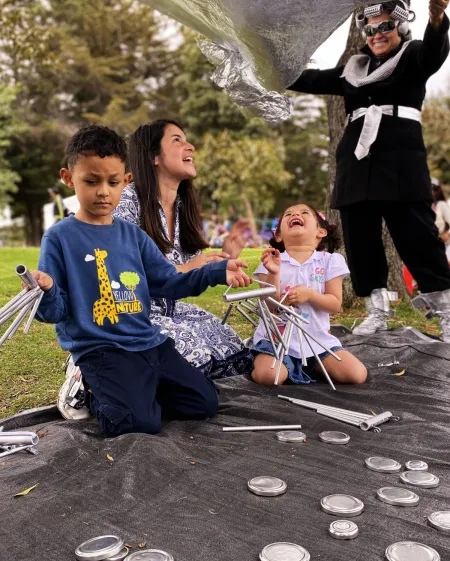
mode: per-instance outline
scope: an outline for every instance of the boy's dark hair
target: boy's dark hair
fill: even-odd
[[[315,210],[315,208],[308,204],[305,204],[314,214],[320,228],[324,228],[327,232],[327,236],[321,240],[317,247],[317,251],[327,251],[332,254],[342,246],[342,241],[336,225],[329,222],[322,214]],[[273,236],[269,241],[270,246],[277,249],[281,252],[285,252],[285,246],[283,242],[278,242],[275,237],[280,236],[281,223],[286,211],[286,209],[279,219]]]
[[[127,160],[127,147],[124,139],[113,130],[107,127],[98,125],[92,125],[81,128],[69,141],[66,148],[67,164],[69,169],[73,167],[80,156],[97,156],[101,158],[108,157],[117,157],[126,164]]]

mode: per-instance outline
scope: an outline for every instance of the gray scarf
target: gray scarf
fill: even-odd
[[[367,55],[356,55],[351,57],[345,67],[341,77],[355,87],[359,87],[384,80],[389,77],[393,73],[406,49],[411,42],[412,41],[406,41],[399,52],[393,57],[388,60],[369,75],[368,74],[371,57]]]

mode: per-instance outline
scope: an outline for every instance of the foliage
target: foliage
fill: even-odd
[[[208,133],[204,136],[203,145],[197,156],[199,179],[199,184],[212,188],[215,196],[224,209],[231,203],[244,215],[248,213],[250,203],[252,211],[261,217],[272,210],[277,193],[286,189],[292,176],[284,168],[284,153],[283,144],[269,139],[244,137],[234,140],[232,134],[228,131],[224,131],[215,136]]]
[[[19,179],[19,175],[13,171],[6,157],[6,152],[10,145],[11,141],[11,137],[14,132],[19,126],[17,121],[14,116],[12,106],[17,94],[17,88],[13,88],[0,84],[0,209],[4,207],[10,200],[10,194],[14,193],[17,189],[16,185]]]
[[[430,170],[432,176],[438,178],[445,184],[450,184],[450,98],[445,99],[436,99],[426,103],[423,112],[423,127],[425,144],[428,154],[428,162]]]
[[[140,278],[138,274],[134,272],[122,272],[120,275],[120,282],[130,290],[134,292],[134,291],[139,283],[140,282]]]

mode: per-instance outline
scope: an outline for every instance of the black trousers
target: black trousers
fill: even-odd
[[[80,368],[85,386],[90,391],[86,392],[87,405],[97,420],[104,435],[110,437],[133,432],[138,433],[157,433],[161,428],[161,413],[176,419],[203,419],[214,415],[218,406],[217,392],[214,383],[195,368],[176,351],[173,340],[168,338],[164,343],[145,351],[133,352],[117,348],[100,348],[81,357],[77,364]]]
[[[384,219],[399,255],[417,283],[421,292],[425,293],[445,290],[450,288],[450,270],[445,251],[445,246],[438,233],[435,223],[435,214],[428,202],[363,201],[340,209],[347,258],[354,290],[359,297],[369,296],[373,289],[387,288],[388,266],[382,239],[382,217]]]

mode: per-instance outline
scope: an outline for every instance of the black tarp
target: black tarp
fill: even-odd
[[[22,427],[49,432],[39,443],[37,457],[22,453],[0,460],[0,561],[62,561],[74,559],[76,545],[96,535],[117,534],[135,547],[142,543],[171,552],[176,561],[257,561],[260,550],[269,543],[284,541],[298,543],[310,551],[312,561],[382,561],[387,545],[409,539],[430,545],[440,553],[442,560],[450,560],[450,535],[442,534],[427,525],[427,515],[438,510],[450,510],[450,462],[449,458],[450,414],[450,345],[432,341],[411,330],[403,329],[363,339],[340,333],[341,339],[369,368],[370,378],[364,386],[340,386],[335,393],[325,384],[263,388],[239,376],[220,382],[221,413],[206,422],[168,422],[159,435],[128,435],[113,439],[102,439],[94,421],[70,422],[61,420],[55,408],[6,419],[5,430]],[[373,455],[387,456],[402,462],[412,459],[424,459],[441,481],[438,489],[419,489],[420,504],[413,508],[394,507],[377,501],[374,493],[383,486],[402,486],[398,474],[389,475],[372,472],[364,466],[364,459]],[[277,393],[365,412],[390,410],[402,416],[401,422],[385,424],[381,434],[367,433],[277,399]],[[365,512],[354,520],[360,527],[360,536],[352,541],[338,541],[327,535],[329,524],[335,518],[320,511],[320,498],[333,493],[352,494],[365,502]],[[303,444],[278,443],[274,433],[222,433],[222,426],[250,424],[292,424],[301,423],[309,441]],[[273,498],[255,496],[246,489],[247,480],[259,475],[274,475],[288,482],[287,494]],[[326,429],[345,430],[352,438],[347,446],[333,446],[319,442],[317,434]],[[38,483],[38,487],[25,497],[13,498],[16,493]],[[378,367],[397,360],[399,365]],[[404,376],[394,375],[406,368]]]

